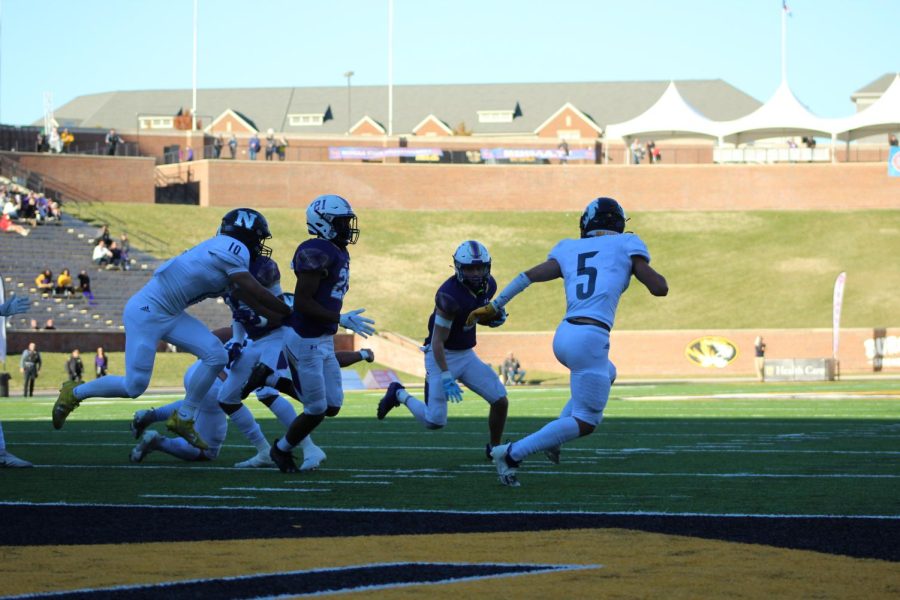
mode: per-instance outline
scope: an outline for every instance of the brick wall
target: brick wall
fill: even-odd
[[[305,207],[313,197],[325,193],[341,193],[358,208],[489,210],[546,210],[581,211],[588,200],[601,194],[619,198],[629,211],[678,210],[828,210],[900,208],[900,179],[887,177],[884,164],[697,165],[580,166],[472,165],[357,164],[226,161],[210,161],[193,164],[194,177],[201,182],[201,203],[205,206],[232,207],[244,204],[251,195],[258,207]]]
[[[154,203],[154,177],[155,159],[146,157],[116,157],[89,155],[14,153],[13,155],[24,168],[59,180],[95,199],[103,201],[145,203]]]

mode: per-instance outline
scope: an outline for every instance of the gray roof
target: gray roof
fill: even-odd
[[[885,74],[861,88],[855,91],[851,96],[851,100],[855,99],[860,96],[880,96],[890,85],[898,74],[899,73],[890,72]]]
[[[661,96],[669,81],[645,81],[637,82],[540,83],[502,84],[418,85],[394,86],[394,135],[407,134],[431,113],[452,127],[465,123],[466,128],[479,135],[504,134],[519,135],[532,133],[567,102],[588,115],[604,130],[608,124],[625,121],[642,113]],[[269,128],[295,134],[326,135],[341,134],[366,115],[388,128],[388,91],[386,86],[353,86],[350,91],[352,115],[347,119],[348,88],[344,86],[331,87],[219,89],[198,90],[198,115],[204,126],[230,108],[250,118],[263,132]],[[137,128],[139,116],[170,116],[191,106],[191,90],[155,90],[151,91],[117,91],[78,97],[54,111],[60,125],[72,127],[132,130]],[[682,96],[704,115],[713,120],[731,120],[750,113],[761,105],[759,101],[722,80],[675,81]],[[479,123],[477,112],[485,110],[514,110],[517,103],[523,114],[511,123]],[[334,118],[319,126],[290,126],[287,115],[302,113],[324,113],[330,107]]]

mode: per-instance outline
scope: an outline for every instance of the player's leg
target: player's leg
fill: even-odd
[[[68,416],[84,399],[92,397],[135,398],[144,392],[149,385],[155,359],[157,343],[165,329],[172,321],[170,316],[142,309],[148,306],[139,294],[132,297],[126,305],[123,315],[126,333],[125,362],[125,376],[107,375],[88,382],[80,383],[69,381],[62,384],[59,395],[54,405],[52,415],[54,428],[60,429]]]
[[[0,423],[0,468],[23,468],[32,467],[33,464],[17,457],[11,454],[7,451],[3,432],[2,423]]]
[[[485,449],[490,458],[490,449],[500,444],[505,426],[508,410],[507,390],[490,366],[483,362],[473,350],[454,352],[454,364],[451,369],[468,388],[486,400],[490,406],[488,422],[489,430],[489,442]]]
[[[550,462],[554,464],[559,464],[561,453],[561,445],[553,448],[547,449],[544,452]],[[573,401],[571,396],[559,414],[560,418],[572,416],[573,406]],[[617,377],[617,369],[614,363],[610,360],[608,363],[608,372],[611,386],[614,384]]]
[[[332,336],[323,336],[316,338],[302,338],[291,329],[284,333],[284,354],[303,391],[302,401],[304,408],[303,412],[292,422],[284,436],[278,439],[272,448],[271,457],[282,472],[296,472],[297,468],[291,453],[294,448],[317,427],[325,417],[328,406],[324,369],[325,361],[325,350],[333,359],[333,343],[325,343],[332,340]]]
[[[259,358],[261,349],[256,343],[250,343],[233,364],[228,376],[221,386],[217,398],[218,404],[238,430],[256,449],[258,453],[249,459],[236,463],[235,467],[242,468],[273,466],[269,456],[270,446],[249,408],[242,403],[240,396],[242,385]]]
[[[191,377],[186,383],[184,403],[172,416],[167,423],[167,428],[199,448],[205,449],[209,446],[198,434],[194,425],[194,416],[227,361],[227,353],[219,339],[199,320],[183,312],[175,318],[173,326],[163,335],[162,339],[194,354],[200,361]]]
[[[136,440],[141,438],[145,430],[151,425],[155,423],[167,421],[170,416],[174,412],[180,407],[182,400],[178,400],[158,408],[140,409],[133,414],[131,425],[131,430]]]
[[[521,461],[530,454],[553,448],[589,433],[599,424],[609,394],[610,384],[608,361],[609,333],[599,327],[574,325],[564,322],[557,329],[553,345],[556,358],[571,370],[570,385],[573,404],[572,416],[559,418],[549,423],[538,431],[510,444],[498,446],[492,454],[502,483],[509,485],[518,485],[515,471]]]

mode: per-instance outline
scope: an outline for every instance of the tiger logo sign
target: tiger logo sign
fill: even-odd
[[[685,350],[685,355],[691,362],[700,367],[707,368],[713,367],[718,368],[724,368],[734,361],[738,354],[737,346],[726,338],[715,336],[703,336],[690,342]]]

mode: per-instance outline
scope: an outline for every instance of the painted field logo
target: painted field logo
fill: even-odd
[[[714,367],[719,368],[724,368],[736,358],[738,352],[735,344],[723,337],[711,336],[706,336],[696,339],[689,343],[685,350],[685,355],[692,363],[704,368]]]

